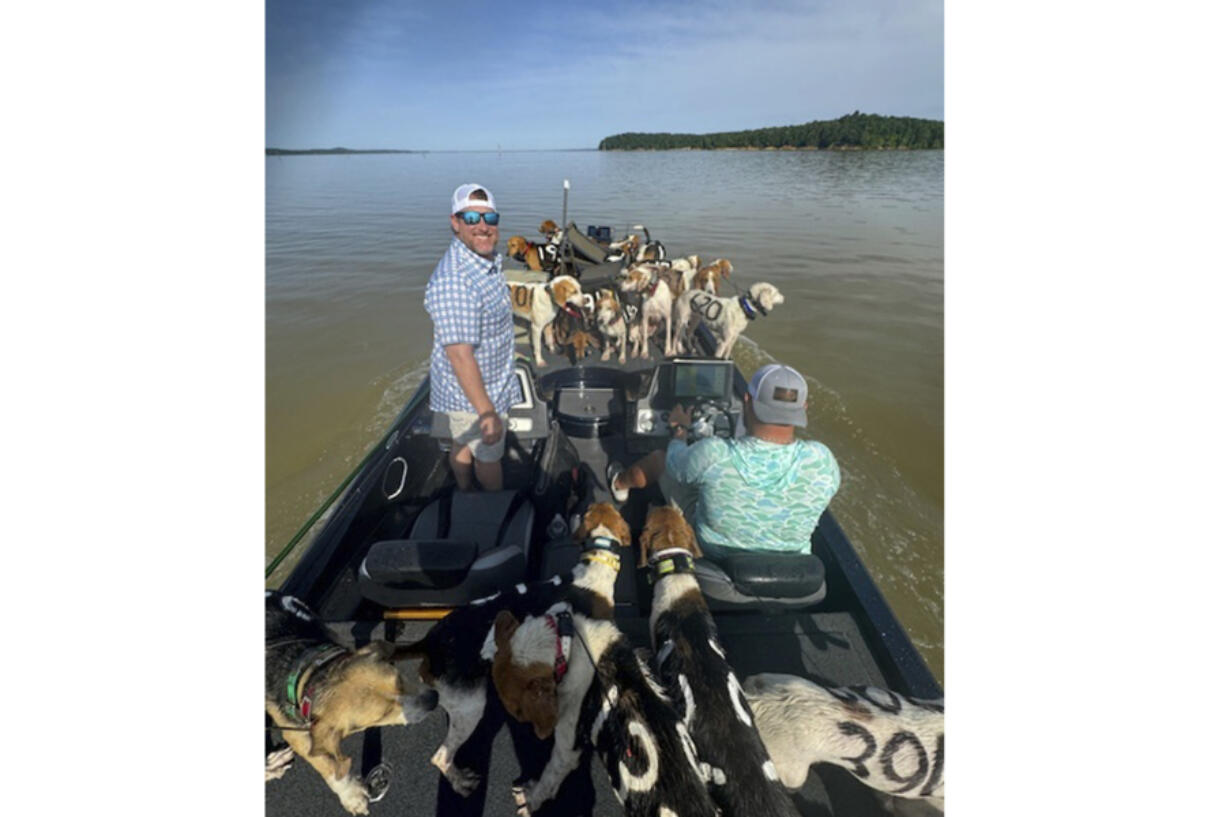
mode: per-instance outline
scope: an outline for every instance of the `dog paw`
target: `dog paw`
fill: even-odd
[[[517,817],[527,817],[530,813],[527,807],[527,801],[524,786],[517,785],[513,785],[511,791],[513,800],[515,804]]]
[[[266,782],[273,780],[279,779],[286,773],[293,763],[294,755],[293,749],[287,746],[280,750],[270,753],[266,759]]]
[[[462,797],[467,797],[472,794],[482,780],[482,775],[472,770],[462,768],[452,764],[445,775],[454,791]]]
[[[343,807],[348,812],[355,815],[364,815],[369,814],[368,801],[368,792],[358,779],[350,777],[338,784],[335,789]]]
[[[537,367],[543,368],[546,364],[543,358],[537,358],[534,362]]]

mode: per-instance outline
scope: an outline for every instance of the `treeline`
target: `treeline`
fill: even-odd
[[[340,147],[325,149],[313,149],[297,150],[266,147],[266,156],[303,155],[325,155],[348,154],[377,154],[400,153],[417,153],[422,151],[384,149],[368,150],[357,150]]]
[[[834,120],[814,121],[805,124],[709,134],[625,133],[607,137],[600,142],[599,150],[682,149],[715,149],[738,148],[749,149],[786,148],[809,149],[943,149],[943,121],[867,114],[857,111]]]

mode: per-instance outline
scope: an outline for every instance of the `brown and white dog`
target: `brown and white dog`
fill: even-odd
[[[630,268],[619,278],[618,287],[624,296],[636,296],[641,298],[637,319],[641,332],[639,336],[631,338],[635,342],[631,354],[643,358],[650,358],[649,340],[662,327],[665,333],[664,347],[666,356],[674,354],[673,333],[673,294],[667,285],[661,285],[660,272],[651,264],[642,264]]]
[[[594,347],[597,341],[594,335],[588,331],[591,321],[589,316],[588,301],[592,300],[592,296],[584,292],[584,306],[576,310],[572,305],[566,305],[559,310],[552,324],[554,344],[566,351],[572,366],[585,358],[590,347]]]
[[[398,657],[392,643],[375,642],[354,651],[337,643],[317,616],[298,599],[273,591],[266,591],[266,711],[276,726],[281,727],[288,747],[270,754],[266,761],[266,781],[280,778],[288,770],[295,754],[305,759],[321,776],[350,814],[367,814],[371,794],[358,776],[352,774],[352,761],[339,746],[345,737],[372,727],[414,724],[424,719],[436,706],[440,697],[432,689],[412,696],[394,661]]]
[[[748,702],[719,642],[715,624],[693,572],[695,560],[702,555],[694,533],[677,505],[654,508],[648,515],[640,539],[640,567],[650,567],[654,590],[650,626],[657,667],[668,691],[696,745],[699,760],[710,781],[712,797],[726,817],[769,815],[799,816],[754,725]]]
[[[448,732],[430,762],[441,771],[455,791],[467,797],[482,780],[478,772],[460,767],[454,763],[455,755],[476,729],[487,708],[486,689],[495,655],[494,618],[504,610],[518,617],[541,613],[560,601],[595,619],[613,618],[613,588],[620,566],[620,550],[631,545],[630,529],[612,504],[595,502],[585,513],[573,538],[585,547],[568,583],[556,576],[547,581],[517,585],[513,591],[501,592],[456,609],[432,627],[422,640],[401,649],[404,655],[423,657],[419,670],[422,682],[438,692],[438,703],[448,714]]]
[[[824,762],[841,766],[875,789],[900,797],[924,799],[943,809],[944,791],[944,701],[921,701],[876,687],[828,687],[795,676],[780,674],[757,674],[746,679],[745,687],[760,733],[785,786],[795,789],[803,785],[811,764]]]
[[[537,735],[555,733],[552,754],[537,780],[512,789],[521,817],[536,811],[556,795],[566,777],[578,766],[584,747],[592,744],[604,764],[614,791],[628,816],[643,817],[715,815],[719,813],[706,788],[704,777],[689,733],[646,663],[612,622],[594,620],[559,603],[543,615],[526,617],[521,624],[509,611],[500,612],[495,624],[495,687],[508,712],[533,723]],[[566,653],[566,672],[560,676],[555,673],[559,653]]]
[[[541,234],[545,236],[546,242],[549,244],[556,245],[560,244],[563,236],[563,232],[554,221],[550,219],[543,220],[538,229]]]
[[[760,315],[767,316],[774,307],[784,302],[785,298],[773,284],[762,282],[750,285],[749,292],[736,297],[720,298],[702,290],[693,289],[686,292],[676,301],[673,322],[676,330],[672,346],[678,353],[692,346],[691,335],[699,322],[706,323],[718,343],[713,357],[731,358],[735,341],[753,319]]]
[[[556,352],[552,328],[552,324],[560,309],[567,307],[578,310],[584,306],[583,294],[578,280],[569,275],[560,275],[545,283],[508,283],[513,315],[528,322],[535,364],[540,368],[546,365],[541,353],[541,335],[547,333],[546,341],[551,352]]]
[[[601,289],[596,292],[595,305],[595,324],[602,341],[603,349],[601,360],[608,361],[612,353],[616,351],[619,363],[625,364],[628,338],[627,324],[623,312],[615,291],[611,289]]]
[[[726,258],[719,258],[710,264],[697,270],[688,288],[703,290],[718,296],[720,278],[727,280],[733,270],[732,264]]]
[[[552,243],[536,243],[529,241],[522,236],[515,235],[509,238],[507,245],[507,255],[526,264],[530,270],[550,272],[557,267],[557,245]]]

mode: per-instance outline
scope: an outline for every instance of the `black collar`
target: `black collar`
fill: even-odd
[[[749,320],[753,320],[756,318],[755,309],[763,315],[767,314],[756,301],[752,299],[749,295],[743,294],[738,298],[738,302]]]
[[[647,576],[650,585],[668,575],[684,573],[693,573],[695,569],[695,562],[690,553],[677,549],[662,551],[662,555],[652,560],[649,565],[652,571]]]

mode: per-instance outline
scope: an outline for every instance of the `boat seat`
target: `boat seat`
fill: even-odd
[[[455,492],[432,501],[418,515],[407,538],[375,542],[370,548],[358,571],[359,590],[364,597],[387,607],[461,605],[524,581],[535,513],[533,505],[521,491],[507,490],[492,492]]]
[[[781,553],[754,552],[721,558],[718,563],[706,557],[695,562],[695,575],[711,609],[718,611],[750,609],[775,610],[797,609],[813,605],[825,598],[827,590],[824,565],[817,556],[806,553]]]

